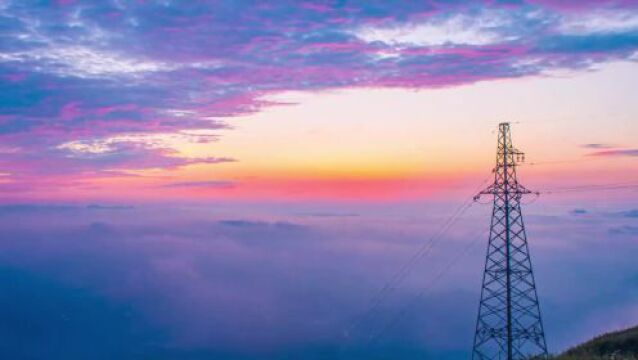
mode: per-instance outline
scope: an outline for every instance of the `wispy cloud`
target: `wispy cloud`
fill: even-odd
[[[622,157],[629,156],[631,157],[638,156],[638,149],[615,149],[611,150],[607,150],[594,152],[588,155],[591,155],[589,156],[610,157]]]
[[[482,12],[478,14],[457,14],[440,18],[424,19],[420,22],[404,24],[398,24],[382,26],[366,25],[353,31],[354,35],[366,42],[381,42],[389,45],[400,46],[416,46],[425,47],[429,46],[482,45],[495,44],[514,39],[499,33],[499,31],[510,26],[512,19],[506,12],[492,12]]]
[[[624,225],[626,226],[623,226],[613,227],[609,229],[609,232],[614,235],[638,235],[638,226]]]
[[[615,147],[614,145],[603,143],[590,143],[588,144],[584,144],[580,146],[587,149],[610,149]]]
[[[105,77],[121,75],[141,75],[151,72],[168,71],[175,70],[176,66],[167,63],[128,58],[124,56],[82,46],[74,46],[54,45],[49,47],[25,51],[0,53],[0,62],[16,62],[20,65],[26,65],[35,70],[46,71],[63,76],[81,77]]]
[[[634,9],[602,9],[584,13],[579,13],[569,14],[560,20],[557,26],[557,30],[562,33],[569,34],[582,34],[609,33],[619,33],[638,30],[638,15]]]
[[[588,211],[585,209],[581,208],[577,208],[570,211],[570,214],[578,216],[579,215],[583,215],[588,214]]]

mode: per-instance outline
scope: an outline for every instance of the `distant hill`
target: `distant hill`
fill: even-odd
[[[624,330],[605,334],[570,349],[555,358],[557,360],[608,360],[612,359],[619,360],[638,360],[638,326]]]

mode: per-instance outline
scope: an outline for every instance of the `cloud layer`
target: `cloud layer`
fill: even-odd
[[[293,359],[307,360],[362,359],[395,359],[398,353],[404,359],[467,359],[473,331],[486,243],[485,235],[490,207],[467,214],[412,269],[405,281],[385,295],[371,313],[367,311],[383,286],[440,225],[442,213],[451,213],[451,206],[442,203],[435,206],[398,204],[390,209],[308,204],[278,207],[278,215],[259,215],[259,206],[163,207],[14,205],[0,207],[0,223],[6,238],[0,245],[0,332],[7,340],[1,350],[9,358],[120,359]],[[604,211],[590,209],[575,216],[567,210],[553,214],[531,211],[527,221],[545,323],[551,348],[554,352],[598,333],[638,321],[635,302],[638,297],[635,267],[636,210],[621,208]],[[451,268],[447,265],[461,253],[465,254]],[[380,334],[378,341],[370,344],[370,336]],[[355,216],[324,216],[328,214],[359,214]]]

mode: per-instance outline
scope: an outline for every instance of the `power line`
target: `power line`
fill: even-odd
[[[355,330],[366,320],[375,318],[375,312],[389,294],[400,286],[420,260],[429,254],[438,242],[473,204],[472,197],[463,202],[431,237],[425,242],[418,249],[384,285],[371,300],[370,304],[367,309],[353,320],[344,333],[345,336],[350,336],[351,332]],[[419,300],[464,257],[468,254],[473,247],[485,234],[484,233],[469,244],[439,271],[432,280],[416,297],[410,304],[405,307],[391,320],[381,327],[379,331],[372,331],[368,345],[374,344],[380,339],[382,335],[396,325],[407,314],[409,309]],[[541,194],[549,194],[590,191],[602,191],[623,189],[638,188],[638,181],[607,184],[596,184],[548,189],[536,192],[526,191],[538,196],[532,202]],[[594,157],[590,158],[545,161],[526,163],[531,166],[550,164],[558,164],[591,161],[601,159]],[[478,189],[488,181],[492,175],[482,182]],[[343,344],[339,351],[343,351]]]
[[[592,184],[576,186],[566,187],[560,187],[552,189],[547,189],[539,191],[540,194],[557,194],[561,193],[582,192],[600,191],[619,190],[638,188],[638,181],[634,181],[630,182],[613,183],[601,184]]]
[[[473,204],[473,196],[470,196],[462,203],[433,235],[424,243],[420,247],[412,256],[377,293],[372,299],[369,307],[348,326],[345,335],[349,335],[353,331],[364,321],[374,317],[374,313],[386,297],[400,285],[410,273],[419,260],[428,255],[432,250],[436,244],[456,222]],[[472,193],[473,194],[484,185],[492,176],[492,174],[483,180]]]
[[[519,166],[524,166],[529,167],[529,166],[552,165],[557,165],[571,163],[591,162],[603,160],[609,160],[609,157],[599,156],[589,156],[585,155],[584,157],[573,159],[561,159],[551,160],[531,161],[525,162],[518,165]]]
[[[462,204],[434,235],[427,240],[412,256],[379,291],[372,299],[369,308],[354,320],[354,324],[348,327],[347,334],[357,329],[360,324],[369,319],[374,317],[374,313],[383,302],[386,297],[397,288],[410,273],[419,260],[428,255],[430,251],[434,248],[435,244],[438,240],[456,221],[461,215],[471,207],[471,203],[466,201]]]
[[[601,160],[604,158],[598,157],[591,157],[587,158],[574,159],[556,160],[534,161],[519,164],[519,166],[529,166],[550,165],[572,163],[588,162],[597,160]]]
[[[456,264],[471,252],[471,251],[488,233],[489,229],[487,229],[480,234],[481,235],[476,237],[469,243],[437,273],[433,279],[417,294],[410,304],[406,306],[393,318],[383,326],[383,328],[372,337],[368,344],[372,346],[378,342],[382,335],[386,333],[399,323],[408,313],[410,309],[428,293],[434,285],[450,272]]]
[[[475,238],[472,242],[447,264],[421,292],[415,296],[414,300],[402,310],[391,320],[384,325],[381,330],[373,335],[368,345],[373,345],[377,343],[383,334],[386,333],[399,323],[407,314],[410,308],[418,301],[442,278],[464,257],[468,254],[473,247],[488,233],[485,230],[481,235]],[[633,188],[638,188],[638,182],[621,182],[623,183],[600,184],[593,184],[571,187],[563,187],[535,192],[533,194],[537,195],[529,204],[535,201],[540,194],[552,194],[564,192],[602,191],[622,189]]]
[[[405,306],[398,314],[389,321],[378,331],[371,336],[368,345],[371,346],[377,344],[381,337],[395,326],[406,316],[411,308],[428,293],[431,288],[446,275],[450,272],[455,265],[462,259],[469,254],[472,249],[487,233],[485,230],[481,235],[477,237],[471,242],[455,257],[443,267],[439,273],[417,294],[410,304]],[[601,191],[632,188],[638,188],[638,182],[625,182],[621,183],[601,184],[594,184],[571,187],[564,187],[540,191],[532,193],[537,195],[544,194],[552,194],[564,192],[593,191]],[[466,205],[465,202],[447,221],[439,232],[437,236],[443,235],[458,219],[457,212],[460,217],[465,211],[462,207]],[[418,253],[414,255],[418,257]],[[538,199],[538,196],[533,199]]]

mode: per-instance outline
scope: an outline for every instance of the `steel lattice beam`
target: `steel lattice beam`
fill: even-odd
[[[538,299],[521,208],[521,197],[532,192],[518,183],[516,171],[517,163],[524,157],[523,153],[515,149],[512,145],[509,123],[500,123],[499,127],[498,146],[494,182],[476,196],[487,195],[493,196],[493,207],[489,241],[486,258],[472,358],[476,360],[503,360],[546,359],[548,355]]]

